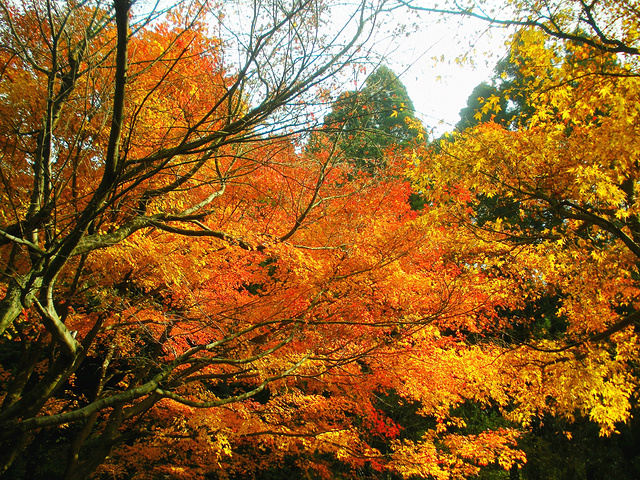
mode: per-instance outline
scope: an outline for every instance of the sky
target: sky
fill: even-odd
[[[459,111],[466,106],[467,99],[476,85],[484,81],[489,81],[496,63],[507,54],[506,42],[510,33],[507,29],[489,27],[486,23],[479,20],[457,17],[444,18],[434,15],[424,15],[417,22],[417,28],[402,35],[385,35],[384,30],[376,41],[376,49],[385,59],[385,64],[397,73],[407,89],[416,110],[416,115],[428,129],[432,129],[435,136],[452,130],[459,119]],[[456,58],[468,55],[468,61],[457,63]],[[396,15],[403,15],[403,21],[407,20],[406,11]]]
[[[418,17],[404,9],[386,13],[382,19],[382,26],[377,32],[371,43],[375,55],[371,58],[372,66],[366,73],[372,73],[377,62],[383,62],[399,76],[414,104],[416,115],[431,132],[433,137],[452,130],[459,119],[459,111],[466,106],[466,100],[476,85],[491,78],[494,65],[507,54],[506,41],[510,32],[505,29],[489,27],[485,21],[463,17],[445,17],[435,14],[422,14]],[[336,27],[342,26],[346,20],[332,8],[332,17]],[[360,1],[340,0],[332,5],[346,5],[349,12]],[[251,0],[238,0],[239,9],[234,15],[242,15],[242,7],[250,4]],[[161,7],[169,5],[176,0],[160,0]],[[458,63],[455,59],[468,55],[469,61]],[[357,82],[363,86],[366,75]],[[153,6],[157,0],[147,0]],[[239,25],[244,23],[240,20],[235,20]],[[234,11],[226,9],[227,15]],[[404,26],[404,32],[398,32]]]

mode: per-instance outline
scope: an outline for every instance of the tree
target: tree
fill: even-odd
[[[204,20],[220,14],[214,5],[195,3],[169,11],[134,11],[128,0],[110,2],[5,2],[1,3],[2,106],[2,225],[3,298],[0,304],[0,331],[3,340],[5,389],[0,420],[3,434],[2,471],[6,471],[30,442],[42,439],[33,433],[44,427],[57,427],[74,423],[65,478],[83,478],[103,460],[114,445],[127,439],[126,428],[163,398],[171,397],[173,387],[195,381],[197,371],[207,370],[227,344],[257,329],[249,324],[213,337],[209,331],[193,345],[169,348],[165,344],[174,339],[168,310],[143,310],[150,304],[168,305],[178,297],[141,280],[142,260],[130,272],[106,274],[112,251],[159,231],[187,238],[206,238],[199,244],[215,250],[225,245],[261,256],[266,230],[251,231],[252,224],[225,231],[225,214],[216,202],[227,194],[245,176],[269,165],[269,158],[255,153],[267,139],[277,150],[277,140],[304,128],[306,97],[354,57],[377,6],[361,4],[350,18],[354,36],[325,44],[319,39],[324,6],[312,1],[272,4],[256,3],[248,35],[235,38],[240,64],[231,72],[223,60],[220,39],[209,36]],[[303,195],[287,214],[294,221],[278,233],[280,243],[290,239],[304,224],[330,171],[330,159],[314,164],[311,195]],[[218,405],[248,397],[303,364],[308,355],[291,355],[246,392],[218,397],[209,403]],[[291,319],[279,341],[259,351],[235,352],[226,365],[250,365],[288,344],[297,320]],[[74,386],[76,380],[92,367],[98,374],[97,384]],[[225,291],[243,290],[242,274]],[[257,260],[247,277],[263,278]],[[90,451],[83,450],[93,432],[99,432]],[[244,264],[243,255],[235,256],[236,264]]]
[[[526,82],[532,115],[515,130],[490,122],[453,134],[454,141],[440,144],[440,150],[426,151],[416,180],[430,195],[431,202],[442,206],[442,216],[455,224],[465,224],[484,244],[479,257],[468,261],[491,274],[520,280],[520,287],[513,293],[520,298],[522,307],[545,296],[554,295],[560,301],[555,313],[566,321],[566,330],[559,335],[515,341],[507,336],[504,357],[521,363],[523,370],[515,376],[529,384],[516,395],[521,405],[506,416],[526,424],[547,413],[571,420],[579,413],[600,424],[602,433],[609,434],[629,416],[637,373],[635,365],[638,314],[636,189],[635,98],[638,82],[635,72],[637,57],[615,57],[609,46],[598,47],[603,40],[555,42],[535,28],[521,31],[514,53]],[[517,205],[520,218],[549,219],[541,223],[513,221],[509,213],[478,224],[477,207],[488,197],[510,198]],[[520,325],[537,321],[534,316],[522,315],[515,319]],[[633,29],[632,18],[624,24]]]
[[[341,173],[337,167],[319,194],[324,208],[314,210],[292,244],[272,244],[259,251],[225,249],[222,254],[211,255],[211,245],[159,235],[143,235],[121,248],[113,248],[106,262],[119,265],[119,276],[104,278],[106,295],[125,284],[130,295],[142,287],[162,294],[121,314],[123,327],[132,329],[124,338],[126,350],[112,356],[113,374],[122,373],[122,364],[136,352],[135,358],[148,358],[148,341],[140,338],[143,334],[162,341],[165,354],[204,343],[220,329],[232,331],[245,327],[243,334],[219,344],[217,362],[205,372],[199,372],[197,384],[175,386],[169,399],[159,403],[140,420],[123,445],[118,445],[100,471],[111,477],[132,469],[151,478],[166,474],[195,478],[214,473],[247,478],[286,463],[330,477],[326,469],[341,464],[347,472],[368,466],[403,471],[402,455],[378,451],[371,436],[394,439],[394,425],[374,408],[378,393],[392,387],[408,398],[428,398],[427,412],[438,412],[444,423],[448,404],[458,398],[460,383],[449,384],[447,371],[460,361],[470,368],[484,358],[460,358],[452,351],[456,343],[439,337],[429,325],[438,324],[452,329],[478,308],[489,308],[487,281],[474,286],[475,274],[466,274],[439,256],[448,251],[447,232],[436,232],[418,223],[407,203],[408,186],[394,170],[373,183],[366,177],[348,180],[350,169],[347,164]],[[256,176],[247,177],[236,195],[223,197],[231,203],[222,212],[236,211],[227,224],[245,226],[250,218],[264,229],[281,227],[274,218],[295,207],[304,190],[298,179],[308,178],[309,159],[296,157],[292,147],[287,154],[270,150],[264,154],[292,173],[274,175],[272,163]],[[243,395],[261,386],[261,372],[280,369],[294,355],[311,355],[306,362],[280,383],[268,385],[250,401],[230,404],[212,412],[197,410],[208,405],[202,399]],[[278,345],[284,335],[292,335],[287,344],[252,363],[234,362]],[[456,468],[467,467],[474,450],[469,446]],[[435,449],[436,431],[419,444]],[[251,201],[245,200],[260,189],[260,195]],[[305,318],[297,326],[293,316]],[[483,444],[483,437],[467,445]]]
[[[527,87],[528,83],[534,79],[524,78],[520,68],[521,60],[510,53],[506,58],[499,61],[494,69],[493,77],[490,84],[484,82],[476,86],[468,98],[466,107],[460,111],[460,120],[456,125],[456,130],[463,131],[468,128],[490,121],[501,125],[508,129],[517,129],[521,124],[525,124],[532,113],[529,107],[529,100],[526,96],[531,93]],[[515,36],[513,42],[518,45],[519,39]]]
[[[325,126],[330,130],[335,130],[338,139],[337,144],[347,158],[359,169],[374,172],[385,156],[385,151],[392,146],[406,146],[418,135],[415,125],[419,121],[415,118],[413,104],[404,86],[392,70],[385,66],[381,66],[367,78],[365,86],[361,91],[351,91],[343,92],[334,103],[331,113],[325,118]]]
[[[548,63],[538,61],[532,45],[524,45],[521,37],[517,34],[513,37],[511,55],[497,64],[492,84],[482,86],[470,96],[467,109],[462,111],[458,130],[466,132],[456,136],[455,141],[464,141],[467,135],[476,136],[481,123],[492,122],[507,130],[516,131],[528,128],[528,123],[539,105],[538,101],[547,89],[563,88],[563,82],[573,83],[574,88],[586,76],[610,73],[617,76],[625,68],[634,67],[621,64],[621,58],[607,53],[587,43],[578,48],[571,42],[554,44],[556,60]],[[517,478],[575,478],[581,476],[592,478],[608,478],[611,470],[616,468],[620,477],[635,476],[635,454],[620,445],[633,445],[638,435],[637,425],[630,420],[616,426],[616,435],[606,438],[599,437],[597,428],[588,417],[580,414],[560,418],[541,412],[539,417],[517,444],[527,454],[527,462]],[[536,205],[523,202],[523,196],[506,189],[498,189],[491,196],[479,192],[473,199],[473,228],[493,227],[493,222],[499,219],[502,231],[527,232],[528,241],[537,242],[553,229],[559,230],[566,221],[563,216],[543,203]],[[530,295],[524,306],[499,312],[501,318],[512,317],[504,331],[498,333],[500,340],[515,345],[560,340],[570,333],[571,327],[563,310],[564,292],[554,287],[546,290],[539,289],[535,297]],[[632,397],[629,409],[629,419],[637,416],[637,404]],[[607,109],[595,107],[593,117],[602,118],[608,116]],[[584,228],[578,233],[585,245],[590,239],[589,229]],[[631,377],[639,373],[632,362],[626,366]],[[542,35],[536,41],[541,49],[546,39]],[[565,69],[561,75],[556,69],[561,62]],[[530,32],[526,31],[525,39],[531,42]],[[565,133],[569,137],[573,131],[568,128]],[[494,104],[486,102],[493,96]]]
[[[520,28],[536,28],[551,38],[570,43],[574,43],[594,48],[603,53],[631,55],[636,55],[640,53],[637,36],[634,29],[635,5],[623,0],[611,0],[587,2],[583,0],[577,0],[546,2],[532,1],[517,1],[500,8],[486,2],[448,2],[440,6],[425,5],[419,0],[398,0],[398,5],[394,8],[407,9],[416,12],[426,12],[452,16],[459,16],[478,19],[495,26],[512,26]],[[621,29],[618,20],[624,24]]]
[[[468,98],[467,102],[467,106],[460,111],[460,120],[456,125],[457,130],[462,131],[472,126],[491,120],[497,123],[502,123],[505,119],[503,118],[507,109],[508,101],[501,93],[496,86],[483,82],[476,86]],[[498,98],[500,103],[496,105],[490,104],[484,112],[482,107],[488,103],[490,98]]]

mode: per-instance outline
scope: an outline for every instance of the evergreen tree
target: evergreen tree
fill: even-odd
[[[342,93],[334,103],[332,111],[325,119],[325,124],[332,135],[338,135],[338,145],[348,159],[359,169],[373,173],[383,160],[385,150],[394,145],[406,144],[415,138],[416,132],[410,128],[410,123],[415,120],[414,107],[405,87],[395,73],[386,66],[381,66],[367,78],[365,86],[361,91],[349,91]]]
[[[471,127],[490,121],[497,123],[509,129],[516,129],[518,125],[527,120],[531,113],[524,87],[528,80],[523,75],[519,68],[519,60],[509,56],[496,65],[491,83],[483,82],[476,86],[468,98],[466,107],[460,110],[460,120],[456,125],[456,130],[463,131]]]

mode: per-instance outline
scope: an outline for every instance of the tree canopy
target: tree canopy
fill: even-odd
[[[576,409],[601,424],[604,433],[615,431],[615,423],[628,418],[637,373],[634,366],[637,318],[637,258],[635,206],[636,160],[634,151],[635,109],[635,57],[616,62],[609,48],[596,48],[589,42],[552,42],[545,33],[533,28],[519,32],[512,54],[527,82],[530,117],[515,128],[488,121],[453,135],[452,141],[440,143],[438,149],[426,150],[415,178],[434,204],[442,205],[451,222],[467,224],[484,245],[480,260],[468,260],[489,274],[520,279],[517,296],[528,302],[550,293],[559,299],[555,314],[563,318],[567,328],[560,337],[531,339],[509,354],[519,356],[527,352],[526,365],[542,364],[540,380],[548,386],[555,384],[555,394],[546,393],[527,408],[572,418]],[[486,198],[508,198],[518,207],[494,216],[491,221],[478,222],[477,207],[486,208]],[[513,215],[538,221],[513,222]],[[519,323],[535,321],[535,317],[518,317]],[[598,370],[604,375],[592,376]]]
[[[498,80],[478,87],[456,132],[430,144],[403,85],[390,68],[378,67],[361,90],[341,93],[324,121],[316,121],[344,68],[358,63],[384,4],[356,4],[336,38],[324,34],[332,2],[253,2],[240,20],[218,3],[192,2],[157,11],[128,2],[32,2],[0,2],[0,267],[0,475],[14,479],[124,479],[379,478],[408,479],[517,478],[529,452],[551,450],[544,428],[577,424],[576,433],[612,435],[629,419],[637,401],[640,231],[637,195],[639,94],[636,19],[627,2],[515,4],[509,23],[522,27],[513,38],[510,57],[498,67]],[[437,10],[502,22],[499,18],[456,6]],[[419,192],[425,208],[412,211],[408,198]],[[435,10],[403,1],[402,8]]]

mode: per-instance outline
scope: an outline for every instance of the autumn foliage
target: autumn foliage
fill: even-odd
[[[3,274],[0,347],[2,474],[9,478],[188,479],[257,477],[268,472],[315,478],[372,478],[381,473],[404,478],[468,478],[488,466],[515,471],[526,462],[518,437],[543,415],[588,416],[608,435],[629,416],[635,386],[637,275],[635,176],[636,83],[631,63],[583,44],[551,45],[535,30],[523,30],[514,40],[513,57],[530,83],[532,115],[512,129],[489,122],[427,146],[419,121],[408,116],[401,145],[386,140],[374,149],[385,158],[372,169],[361,168],[339,129],[359,122],[345,117],[329,125],[309,124],[310,99],[327,95],[316,88],[350,61],[374,5],[361,6],[360,30],[343,44],[324,45],[318,32],[325,6],[314,2],[273,3],[269,20],[258,10],[246,46],[247,62],[235,67],[224,59],[229,45],[209,30],[205,19],[224,19],[217,6],[200,3],[145,15],[123,0],[111,4],[1,3],[0,92],[0,248]],[[502,420],[496,425],[469,425],[464,412],[470,406],[492,412]],[[549,295],[560,300],[545,325],[528,307]],[[423,210],[411,209],[410,195],[424,198]],[[488,198],[504,202],[487,214]],[[502,103],[490,99],[484,113]]]
[[[509,127],[489,121],[449,136],[430,149],[414,154],[414,179],[432,204],[444,205],[438,214],[452,224],[469,226],[481,247],[468,261],[488,275],[515,280],[512,302],[498,317],[515,322],[503,326],[501,337],[508,345],[497,364],[521,366],[513,372],[514,402],[508,416],[525,425],[546,412],[570,419],[579,414],[600,424],[602,435],[610,434],[630,415],[637,383],[637,295],[638,235],[636,211],[637,165],[636,151],[637,97],[636,58],[622,58],[587,43],[553,41],[537,29],[524,29],[513,38],[511,61],[517,66],[520,77],[527,80],[526,89],[504,93],[527,97],[528,114]],[[554,298],[554,304],[543,319],[526,306],[541,300]],[[477,119],[493,110],[499,115],[500,98],[489,97],[477,114]]]

